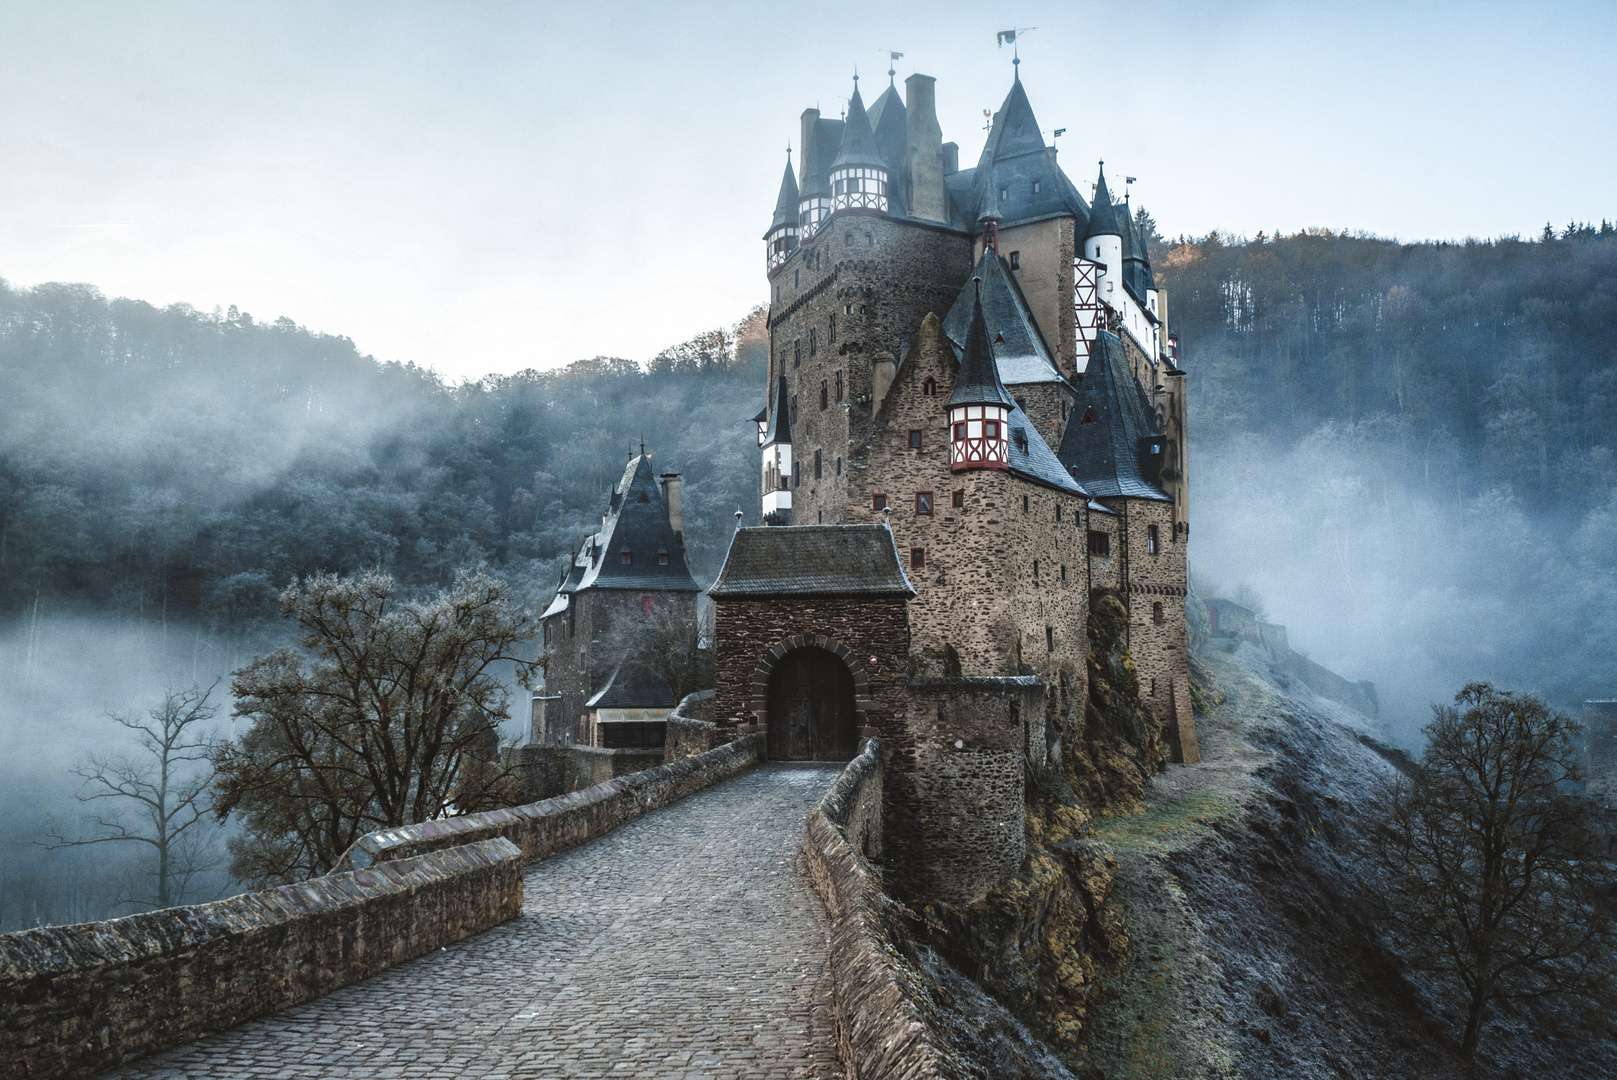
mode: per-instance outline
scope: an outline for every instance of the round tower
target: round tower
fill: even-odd
[[[1112,201],[1106,182],[1102,160],[1088,225],[1084,238],[1082,256],[1103,265],[1097,298],[1112,307],[1119,303],[1123,268],[1123,246],[1122,231],[1117,219],[1117,209]]]
[[[951,436],[950,449],[951,472],[974,469],[1008,469],[1009,414],[1014,402],[1001,382],[987,332],[981,302],[981,278],[973,278],[975,295],[972,319],[965,339],[955,390],[948,404]]]
[[[889,168],[876,147],[875,138],[859,93],[855,75],[855,85],[843,131],[839,151],[829,171],[828,180],[831,193],[831,214],[846,210],[859,210],[885,213],[888,207]]]
[[[788,148],[786,165],[771,225],[765,235],[767,267],[769,273],[773,274],[797,248],[799,243],[799,190],[792,167]]]

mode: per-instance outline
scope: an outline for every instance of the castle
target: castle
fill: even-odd
[[[902,96],[892,82],[867,111],[856,84],[844,119],[803,112],[797,171],[788,160],[766,239],[769,359],[764,408],[756,415],[762,525],[738,529],[710,596],[714,606],[713,744],[756,730],[775,759],[849,760],[866,736],[884,747],[889,861],[906,891],[945,899],[975,896],[1021,862],[1025,775],[1083,738],[1090,599],[1108,589],[1123,601],[1142,700],[1158,719],[1171,758],[1199,760],[1189,689],[1185,610],[1189,527],[1184,378],[1146,246],[1127,201],[1114,201],[1102,168],[1088,200],[1057,165],[1018,74],[993,121],[976,167],[960,169],[956,144],[942,142],[931,77],[911,75]],[[677,476],[658,483],[643,453],[613,489],[601,531],[585,540],[544,619],[548,690],[534,705],[538,740],[627,747],[622,717],[666,715],[672,701],[641,701],[591,648],[609,624],[665,604],[695,606],[679,533]]]

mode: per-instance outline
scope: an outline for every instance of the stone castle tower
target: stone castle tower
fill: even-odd
[[[1015,77],[974,168],[960,169],[957,144],[942,142],[931,77],[913,75],[902,95],[890,84],[867,111],[856,83],[844,120],[803,112],[798,171],[788,164],[765,241],[770,298],[770,358],[765,407],[758,416],[764,522],[781,527],[887,524],[915,594],[908,607],[910,677],[1037,675],[1047,687],[1083,700],[1089,596],[1098,587],[1117,589],[1129,610],[1129,647],[1139,669],[1142,695],[1161,720],[1176,759],[1198,758],[1189,695],[1184,613],[1189,517],[1184,375],[1167,328],[1167,297],[1154,283],[1148,251],[1125,199],[1113,200],[1102,165],[1090,200],[1068,179],[1042,135],[1023,83]]]

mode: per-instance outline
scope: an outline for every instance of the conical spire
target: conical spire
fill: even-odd
[[[788,383],[785,375],[778,376],[774,407],[770,416],[764,442],[765,446],[772,444],[791,444]]]
[[[883,169],[887,168],[876,147],[874,135],[858,89],[856,75],[855,84],[843,130],[838,154],[832,165],[833,170],[847,166],[869,166]]]
[[[1085,236],[1086,240],[1094,237],[1110,235],[1122,237],[1122,233],[1117,220],[1117,213],[1108,189],[1104,174],[1104,163],[1102,160],[1094,198],[1092,203],[1088,229]]]
[[[994,405],[1010,408],[1015,405],[1000,379],[988,334],[981,301],[981,277],[973,277],[975,294],[971,321],[962,350],[962,356],[955,390],[949,402],[949,408],[966,405]]]
[[[771,230],[778,227],[796,225],[798,218],[799,190],[790,158],[790,149],[788,155],[771,226]]]
[[[999,222],[1002,218],[998,196],[998,182],[992,174],[992,170],[984,170],[985,174],[984,179],[985,188],[978,215],[979,224],[990,221]]]

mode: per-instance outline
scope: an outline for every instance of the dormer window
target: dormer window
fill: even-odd
[[[1014,271],[1020,270],[1020,255],[1019,251],[1011,251],[1008,257],[1010,269]]]
[[[658,565],[663,566],[669,565],[669,554],[665,548],[658,551]]]
[[[622,565],[632,565],[632,553],[626,550],[620,553],[620,560]]]
[[[1036,195],[1040,193],[1042,189],[1042,182],[1038,180],[1032,181],[1032,193]]]

